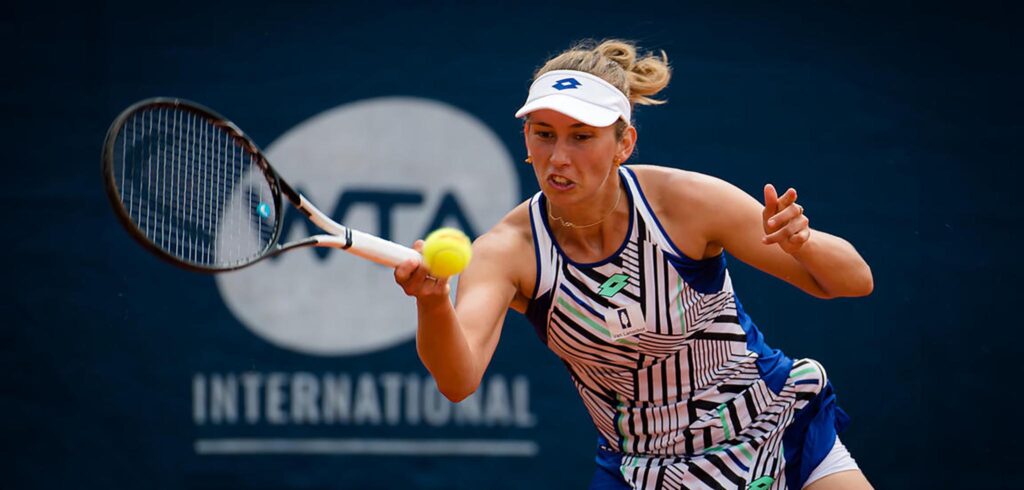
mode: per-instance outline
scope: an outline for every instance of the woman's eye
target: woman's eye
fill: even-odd
[[[581,141],[587,140],[593,137],[589,134],[577,134],[574,136],[576,140]]]
[[[544,139],[548,139],[552,137],[552,133],[547,131],[538,131],[534,134],[538,137]]]

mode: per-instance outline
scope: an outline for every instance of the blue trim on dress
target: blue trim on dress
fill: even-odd
[[[621,474],[621,465],[623,457],[622,453],[609,450],[608,440],[599,434],[597,444],[597,450],[595,458],[597,465],[594,475],[588,488],[590,490],[628,490],[632,488]]]
[[[602,321],[606,320],[605,319],[604,315],[598,312],[591,306],[587,303],[583,301],[562,284],[560,284],[559,287],[562,291],[570,297],[578,304],[584,308],[589,312]]]
[[[797,413],[792,423],[786,429],[783,435],[783,448],[786,464],[785,468],[787,487],[791,490],[801,490],[811,473],[825,458],[833,448],[838,433],[842,432],[849,424],[850,418],[836,403],[836,396],[831,382],[827,382],[819,394]]]
[[[683,280],[694,290],[702,294],[712,294],[721,291],[724,286],[726,266],[725,253],[700,260],[695,260],[687,256],[678,257],[670,254],[665,254],[666,258]]]
[[[540,297],[532,299],[528,302],[525,314],[528,320],[533,327],[538,337],[544,345],[548,344],[547,332],[548,324],[548,312],[550,311],[553,298],[553,290],[550,290]]]
[[[737,295],[733,291],[733,298],[736,306],[738,321],[747,335],[747,349],[757,354],[759,358],[755,361],[759,374],[771,391],[777,394],[781,393],[791,371],[794,361],[779,350],[770,348],[766,343],[763,335],[743,308]]]
[[[725,454],[740,468],[745,472],[749,472],[749,467],[742,463],[742,461],[731,451],[725,451]]]
[[[544,345],[547,345],[547,312],[550,308],[552,296],[549,292],[539,299],[537,296],[541,279],[541,259],[537,231],[535,223],[533,210],[531,201],[529,213],[534,250],[536,274],[534,289],[531,297],[528,301],[525,315],[533,327],[538,337]]]
[[[696,260],[685,255],[675,244],[657,217],[649,203],[642,189],[638,179],[634,171],[626,167],[620,167],[631,175],[637,191],[646,208],[651,216],[654,222],[676,255],[680,257],[686,257],[692,261]]]

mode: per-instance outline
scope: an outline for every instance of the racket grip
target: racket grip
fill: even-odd
[[[421,254],[412,249],[367,233],[349,229],[352,245],[345,250],[356,255],[386,266],[393,268],[408,259],[422,260]]]

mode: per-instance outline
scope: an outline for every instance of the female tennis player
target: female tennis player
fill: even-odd
[[[447,281],[435,279],[414,259],[397,266],[395,279],[416,302],[418,313],[417,351],[443,394],[456,403],[475,391],[493,355],[508,308],[528,316],[542,341],[562,359],[598,431],[597,466],[590,488],[718,488],[860,489],[872,488],[836,435],[848,419],[838,407],[824,368],[812,359],[795,360],[768,346],[735,294],[726,267],[725,252],[818,298],[865,296],[873,290],[872,272],[852,245],[840,238],[812,228],[793,188],[779,194],[771,184],[765,185],[762,203],[727,182],[706,175],[659,166],[621,165],[630,157],[638,138],[630,117],[634,104],[661,104],[652,97],[669,83],[670,71],[665,54],[638,56],[634,45],[614,40],[582,43],[551,59],[535,75],[526,102],[515,115],[524,119],[525,146],[541,190],[473,243],[473,261],[460,277],[456,306],[449,299]]]

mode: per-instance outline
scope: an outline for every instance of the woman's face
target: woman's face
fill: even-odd
[[[536,111],[530,114],[524,127],[526,145],[540,188],[549,199],[567,204],[591,198],[606,182],[618,166],[616,162],[624,161],[631,152],[637,135],[632,127],[627,128],[621,139],[616,138],[614,125],[603,127],[589,126],[559,112],[545,109]]]

